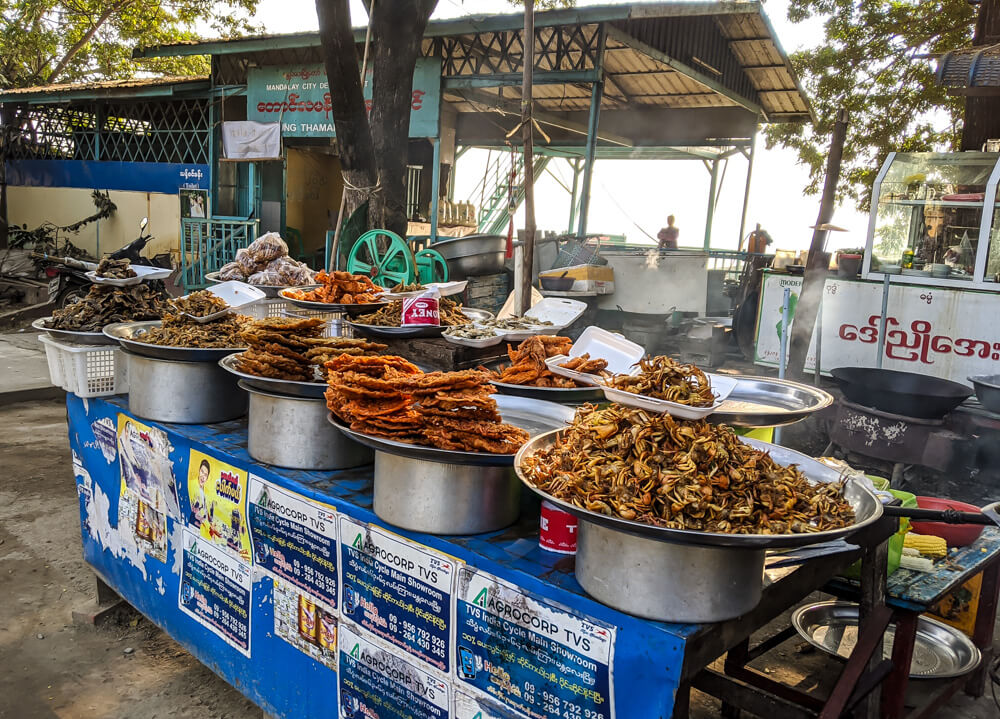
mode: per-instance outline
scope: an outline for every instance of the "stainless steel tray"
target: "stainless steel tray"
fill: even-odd
[[[280,290],[285,289],[290,286],[284,285],[275,286],[263,285],[250,285],[264,292],[266,298],[277,298]],[[218,272],[205,273],[205,279],[212,283],[221,283],[226,281],[220,278]]]
[[[394,327],[363,324],[349,321],[348,324],[353,328],[362,333],[370,336],[390,339],[411,338],[440,337],[448,327],[431,325],[417,326]],[[481,322],[494,319],[494,315],[487,311],[474,308],[468,308],[462,307],[462,313],[474,322]]]
[[[874,522],[882,515],[882,506],[873,493],[856,481],[848,480],[845,489],[845,497],[854,510],[856,522],[848,527],[820,532],[778,535],[727,534],[665,528],[605,515],[587,510],[553,497],[533,485],[522,471],[524,457],[549,446],[566,430],[557,429],[529,440],[515,456],[515,469],[522,482],[537,494],[568,512],[599,525],[640,536],[674,543],[764,549],[811,545],[845,537]],[[788,448],[741,436],[739,441],[768,452],[775,461],[784,465],[796,464],[807,478],[815,482],[840,482],[840,473],[808,456]]]
[[[151,328],[161,326],[161,321],[151,321],[115,323],[104,327],[104,334],[119,343],[124,349],[143,356],[159,359],[193,362],[215,362],[230,354],[242,352],[246,347],[226,348],[197,348],[157,345],[141,341],[141,336]]]
[[[491,384],[495,386],[501,392],[506,395],[516,396],[565,404],[580,404],[590,402],[605,402],[603,388],[593,386],[573,388],[550,388],[511,384],[491,380]]]
[[[400,442],[381,437],[371,436],[351,430],[331,414],[327,417],[331,423],[352,439],[376,450],[411,459],[452,464],[488,466],[511,466],[516,455],[453,451]],[[504,421],[527,431],[534,437],[563,426],[572,421],[574,414],[573,410],[554,403],[509,396],[492,395],[497,402],[499,411]]]
[[[44,317],[35,320],[31,323],[31,327],[37,330],[45,332],[55,339],[75,344],[98,345],[115,345],[117,342],[100,331],[94,332],[75,331],[49,328],[44,324],[53,318],[49,317]]]
[[[919,616],[909,677],[915,678],[937,679],[958,677],[971,672],[981,661],[980,651],[963,632],[926,616]],[[815,647],[830,654],[847,659],[857,643],[858,603],[831,601],[806,605],[795,611],[792,617],[793,626],[803,638]],[[882,657],[891,658],[896,626],[891,624],[886,631]]]
[[[321,285],[308,285],[294,288],[281,288],[276,296],[296,306],[306,309],[334,312],[343,312],[353,317],[373,312],[388,305],[389,301],[381,301],[363,304],[328,303],[296,299],[284,293],[289,290],[302,291],[312,291]]]
[[[236,362],[243,352],[238,352],[230,354],[217,361],[220,367],[241,379],[243,383],[261,391],[277,395],[291,396],[315,399],[322,399],[328,385],[324,381],[309,382],[277,379],[254,375],[242,372],[236,369]]]
[[[763,427],[787,425],[798,421],[831,405],[834,400],[833,396],[821,389],[800,383],[773,378],[736,376],[737,386],[717,410],[706,419],[713,422],[721,422],[743,427]]]

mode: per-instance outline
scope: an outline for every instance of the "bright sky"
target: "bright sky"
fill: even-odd
[[[681,231],[680,244],[701,246],[703,240],[710,173],[698,161],[602,160],[596,164],[588,225],[588,231],[627,235],[629,242],[650,242],[640,229],[653,236],[666,222],[666,214],[674,213]],[[776,242],[771,249],[807,249],[820,204],[818,195],[804,196],[802,190],[807,184],[807,169],[797,164],[794,151],[781,149],[766,150],[758,140],[747,220],[747,232],[758,222],[769,231]],[[713,226],[713,248],[735,248],[737,244],[747,162],[739,155],[729,161]],[[315,0],[261,0],[256,19],[270,34],[316,29]],[[548,173],[536,185],[536,221],[540,230],[565,231],[568,218],[569,196]],[[769,0],[765,9],[786,52],[822,42],[822,23],[818,21],[795,25],[786,20],[787,0]],[[828,249],[864,245],[868,219],[850,204],[836,208],[833,223],[850,230],[846,233],[831,233]],[[434,18],[445,18],[472,14],[509,13],[517,9],[505,0],[440,0]],[[484,151],[478,156],[472,151],[460,160],[456,177],[456,199],[479,201],[468,196],[483,173]],[[355,25],[365,24],[367,18],[361,0],[350,0]],[[568,184],[570,175],[566,164],[555,160],[548,167]],[[577,0],[577,6],[613,4],[616,0]]]

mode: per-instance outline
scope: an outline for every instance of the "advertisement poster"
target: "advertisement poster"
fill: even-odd
[[[505,712],[483,699],[476,698],[463,692],[454,690],[453,719],[514,719],[515,715]],[[572,717],[576,719],[576,715],[566,715]]]
[[[273,579],[274,633],[304,653],[333,670],[337,671],[337,620],[333,614],[324,610],[315,598],[303,593],[296,587],[277,579]]]
[[[395,655],[364,639],[357,630],[348,624],[341,624],[339,630],[339,719],[445,719],[450,717],[450,684],[418,668],[402,657]]]
[[[166,562],[167,548],[167,534],[166,515],[157,511],[122,485],[118,508],[118,529],[120,534],[130,533],[135,537],[136,543],[147,555],[162,562]]]
[[[337,607],[337,539],[336,512],[334,507],[311,500],[303,496],[286,490],[251,474],[249,478],[248,518],[256,567],[272,577],[284,580],[314,596],[326,604],[328,609],[335,611]]]
[[[452,558],[416,544],[378,528],[361,523],[342,515],[340,520],[342,585],[343,589],[342,616],[382,639],[400,648],[435,669],[450,675],[450,657],[451,599],[456,563]]]
[[[581,717],[589,719],[609,719],[614,716],[611,673],[615,639],[614,627],[597,623],[525,594],[516,587],[488,574],[464,566],[459,569],[456,609],[457,684],[474,693],[479,692],[533,719],[553,719],[565,717]]]
[[[121,412],[117,416],[117,440],[120,459],[122,485],[156,511],[177,518],[181,516],[172,462],[169,457],[172,448],[164,431],[146,425]]]
[[[187,482],[187,494],[190,510],[187,523],[191,527],[197,529],[203,539],[226,548],[248,562],[251,558],[250,539],[244,516],[247,485],[247,472],[215,458],[192,449],[190,453]]]
[[[181,610],[222,638],[225,642],[246,656],[250,656],[251,591],[252,583],[251,567],[185,527],[183,531],[183,559],[179,595],[179,606]]]

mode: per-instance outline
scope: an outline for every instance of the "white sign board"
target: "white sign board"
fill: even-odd
[[[280,124],[276,122],[266,123],[247,121],[230,121],[222,123],[222,137],[224,158],[230,160],[266,160],[281,159],[281,147]]]

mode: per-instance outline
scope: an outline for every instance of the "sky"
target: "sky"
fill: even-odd
[[[595,166],[587,231],[625,235],[630,243],[650,243],[671,213],[677,217],[681,245],[702,246],[710,178],[703,164],[697,161],[601,160]],[[754,162],[746,232],[759,223],[775,238],[771,249],[807,250],[819,209],[819,195],[803,195],[809,175],[792,150],[778,148],[767,150],[759,137]],[[738,155],[728,162],[713,223],[712,245],[720,250],[737,247],[747,161]],[[269,33],[283,33],[317,29],[315,0],[260,0],[255,20]],[[786,53],[823,42],[822,20],[793,24],[786,19],[788,0],[768,0],[764,8]],[[539,230],[566,231],[569,212],[569,195],[547,172],[536,184],[536,222]],[[827,249],[864,246],[868,219],[849,202],[837,208],[832,222],[849,232],[831,233]],[[446,18],[472,14],[509,13],[517,10],[508,0],[440,0],[433,17]],[[470,195],[484,172],[485,151],[471,151],[458,161],[455,200],[479,201]],[[564,161],[551,161],[548,168],[568,185],[571,176]],[[350,0],[355,26],[368,20],[360,0]],[[577,6],[618,4],[613,0],[577,0]],[[516,219],[523,222],[523,208]]]

